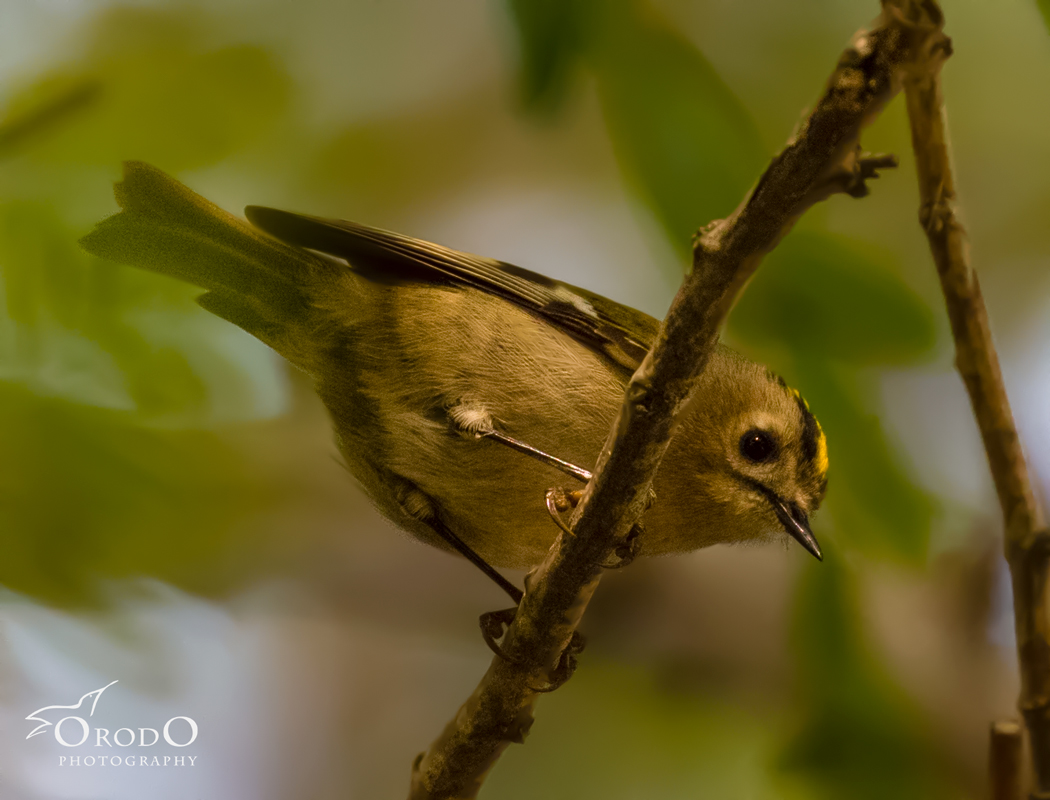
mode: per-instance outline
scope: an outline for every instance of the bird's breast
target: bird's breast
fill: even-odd
[[[349,467],[356,474],[379,467],[409,482],[431,500],[445,523],[495,567],[531,567],[543,557],[558,531],[544,506],[546,489],[556,487],[579,488],[578,480],[492,440],[468,437],[456,429],[449,414],[462,407],[488,416],[497,430],[587,470],[592,469],[620,402],[625,382],[598,354],[542,320],[498,298],[472,290],[443,290],[425,286],[371,287],[350,335],[342,338],[348,351],[333,357],[333,369],[341,371],[326,382],[344,389],[321,394],[332,413]],[[397,513],[373,493],[382,511],[395,520]]]

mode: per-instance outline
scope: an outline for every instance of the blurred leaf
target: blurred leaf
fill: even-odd
[[[257,136],[282,113],[289,99],[290,82],[282,67],[262,48],[242,44],[212,49],[205,44],[209,27],[204,17],[158,9],[116,8],[101,16],[94,24],[84,56],[36,81],[11,100],[9,117],[31,118],[33,109],[48,108],[48,103],[79,86],[92,86],[92,101],[75,114],[65,114],[65,124],[40,129],[35,137],[20,137],[20,144],[34,159],[56,163],[111,165],[128,158],[142,158],[174,170],[199,167],[216,161]]]
[[[314,196],[323,193],[337,195],[341,214],[376,220],[403,209],[407,201],[413,203],[425,202],[430,197],[445,198],[464,185],[468,185],[486,171],[485,152],[491,141],[502,135],[495,127],[490,105],[498,99],[486,89],[449,98],[439,106],[409,109],[406,113],[362,121],[347,127],[310,153],[311,163],[304,173],[309,182],[308,191]]]
[[[17,324],[5,359],[8,370],[16,364],[27,373],[64,360],[59,351],[65,346],[68,354],[76,353],[76,339],[83,337],[113,357],[123,379],[123,387],[142,414],[154,416],[202,408],[206,398],[205,385],[178,350],[154,347],[129,320],[130,311],[159,303],[194,315],[202,313],[188,302],[194,292],[191,288],[109,264],[87,255],[77,247],[75,232],[65,225],[49,207],[39,203],[15,202],[0,206],[0,265],[7,315]]]
[[[796,231],[784,240],[763,265],[732,312],[727,330],[737,339],[777,365],[803,391],[827,433],[830,465],[827,505],[840,536],[869,555],[890,556],[918,565],[925,559],[934,503],[904,471],[886,437],[874,408],[878,385],[853,371],[860,366],[909,363],[929,353],[937,340],[932,312],[921,299],[891,271],[881,251],[824,233]],[[794,364],[794,369],[785,369],[784,361]]]
[[[728,697],[711,698],[662,690],[644,670],[602,661],[597,654],[588,654],[586,668],[578,670],[572,681],[545,701],[526,747],[508,749],[487,782],[486,795],[511,800],[542,797],[546,800],[573,800],[596,797],[605,800],[634,800],[638,798],[781,798],[767,764],[780,729],[768,707],[759,715],[751,715]]]
[[[588,49],[590,64],[596,74],[601,101],[616,152],[624,172],[656,214],[672,242],[682,253],[687,251],[696,229],[732,211],[758,176],[767,154],[749,114],[698,49],[635,0],[616,0],[603,7],[603,19]]]
[[[35,105],[24,104],[17,114],[10,115],[0,123],[0,157],[21,143],[46,134],[52,127],[61,125],[78,112],[88,107],[100,97],[100,84],[93,79],[70,82],[61,80],[57,86],[48,86],[46,82],[39,83],[35,94]]]
[[[872,399],[877,393],[877,385],[833,365],[799,356],[791,378],[797,381],[827,434],[830,467],[826,510],[834,518],[836,535],[844,542],[870,556],[896,558],[918,566],[925,562],[935,502],[899,465],[899,456],[891,449],[877,413],[869,410],[879,404]]]
[[[593,11],[590,0],[508,0],[508,5],[519,39],[521,93],[526,106],[533,110],[550,111],[558,108],[565,95],[580,57],[588,27],[593,27]]]
[[[582,57],[595,75],[606,123],[623,172],[663,226],[674,246],[684,254],[689,250],[692,235],[705,224],[731,211],[754,181],[767,155],[756,128],[746,110],[699,50],[664,22],[644,0],[609,0],[600,4],[585,0],[507,0],[520,41],[522,89],[527,105],[538,111],[555,107],[564,95],[577,61]]]
[[[0,505],[4,510],[4,524],[0,530],[0,585],[54,604],[82,604],[94,601],[97,580],[150,575],[194,591],[210,593],[230,588],[252,570],[259,547],[244,521],[272,509],[282,496],[277,487],[263,484],[244,459],[211,433],[143,429],[133,414],[96,409],[56,399],[44,399],[9,383],[0,382]]]
[[[1036,0],[1037,6],[1043,18],[1044,22],[1048,29],[1050,29],[1050,0]]]
[[[816,797],[881,800],[888,797],[921,800],[959,796],[960,787],[953,785],[951,768],[931,744],[934,740],[917,708],[875,662],[864,640],[854,578],[841,556],[832,545],[823,564],[807,565],[799,587],[794,632],[799,669],[800,699],[805,712],[800,731],[787,746],[780,760],[781,769],[812,782]]]
[[[796,230],[766,260],[735,307],[729,321],[729,331],[742,342],[759,347],[774,341],[813,360],[832,359],[855,365],[908,363],[931,352],[937,340],[932,311],[903,281],[890,271],[869,244],[863,249],[847,238]]]

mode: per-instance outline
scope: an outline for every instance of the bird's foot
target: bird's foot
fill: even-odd
[[[559,488],[549,488],[545,496],[547,509],[552,519],[561,531],[570,536],[574,535],[572,531],[560,516],[563,512],[576,508],[583,496],[583,490],[566,490]]]
[[[505,634],[507,629],[512,622],[518,609],[515,607],[486,613],[480,616],[479,621],[484,641],[493,652],[497,656],[511,664],[518,664],[522,663],[521,659],[511,657],[503,650],[499,642]]]
[[[643,529],[641,523],[636,523],[631,529],[628,534],[616,547],[613,551],[615,561],[603,563],[601,566],[606,569],[620,569],[632,563],[640,552]]]
[[[552,488],[547,490],[545,498],[548,511],[555,524],[567,535],[574,536],[573,532],[561,517],[561,513],[577,507],[583,496],[583,490],[574,490],[568,491],[558,488]],[[636,558],[640,551],[642,528],[641,523],[636,523],[623,541],[618,544],[613,553],[616,560],[612,562],[601,564],[604,569],[618,569],[628,565]],[[650,492],[646,508],[650,507],[656,497]]]
[[[510,656],[503,649],[500,642],[517,613],[517,607],[484,613],[479,619],[483,639],[496,656],[511,664],[518,665],[523,664],[523,659]],[[539,687],[529,687],[540,693],[553,692],[569,680],[575,671],[578,663],[578,656],[585,649],[586,640],[583,634],[574,631],[570,640],[560,656],[557,664],[548,676],[546,685]]]
[[[568,644],[561,654],[558,663],[548,676],[548,684],[543,687],[529,687],[540,693],[547,693],[552,692],[559,688],[571,678],[577,668],[579,655],[585,649],[586,639],[582,633],[574,631]]]

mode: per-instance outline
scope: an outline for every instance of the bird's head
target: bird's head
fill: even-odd
[[[809,527],[809,518],[817,509],[826,491],[828,461],[825,434],[803,398],[778,376],[722,347],[718,349],[704,374],[660,470],[667,477],[656,484],[658,513],[660,497],[666,493],[659,484],[670,485],[678,501],[678,529],[690,528],[697,539],[682,549],[716,543],[767,540],[788,534],[819,560],[823,554]],[[683,492],[681,478],[689,479],[692,489]]]

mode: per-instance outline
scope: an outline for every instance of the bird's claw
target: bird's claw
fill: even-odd
[[[496,656],[512,664],[519,665],[524,663],[522,659],[509,656],[498,643],[515,617],[517,607],[484,613],[479,619],[483,639]],[[586,640],[582,633],[574,631],[568,644],[563,651],[556,666],[549,674],[547,684],[542,687],[531,687],[535,692],[546,693],[554,691],[568,681],[576,669],[579,655],[585,647]]]
[[[548,511],[555,524],[566,534],[570,536],[575,535],[561,517],[561,513],[577,507],[583,495],[583,490],[573,490],[567,491],[560,488],[552,488],[547,490],[545,497]]]
[[[484,613],[479,618],[479,623],[482,633],[485,642],[495,655],[508,662],[514,664],[522,663],[521,659],[511,657],[503,650],[499,643],[515,616],[518,609],[516,607]]]
[[[539,693],[547,693],[552,692],[559,688],[570,679],[577,667],[579,654],[585,649],[586,639],[582,633],[574,631],[568,644],[563,651],[556,666],[549,675],[547,685],[541,688],[535,687],[529,687]]]
[[[545,497],[548,511],[555,524],[566,534],[570,536],[575,535],[561,517],[561,513],[577,507],[583,496],[583,490],[574,490],[568,491],[558,488],[547,489]],[[641,523],[636,523],[626,537],[615,549],[613,553],[617,561],[601,564],[604,569],[618,569],[628,565],[634,560],[640,551]],[[646,503],[646,511],[655,503],[655,494],[650,488]]]
[[[616,561],[609,563],[604,563],[600,566],[606,569],[620,569],[632,563],[640,552],[643,529],[640,523],[636,523],[625,538],[617,545],[613,552]]]

